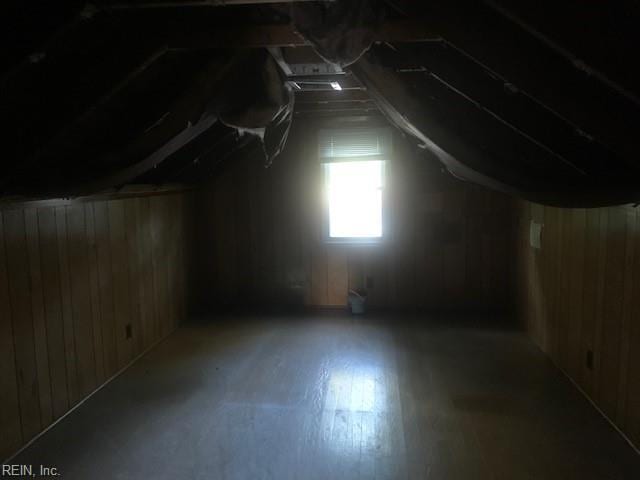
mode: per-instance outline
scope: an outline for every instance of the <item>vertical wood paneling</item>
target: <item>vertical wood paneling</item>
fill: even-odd
[[[111,254],[111,270],[113,277],[113,286],[115,329],[115,339],[118,363],[119,369],[125,366],[133,357],[133,340],[126,337],[126,329],[131,323],[131,305],[129,281],[129,262],[127,248],[127,241],[123,200],[113,200],[108,202],[109,226]],[[163,334],[168,333],[168,329],[164,329]]]
[[[67,375],[67,359],[65,349],[65,341],[62,308],[62,299],[59,254],[55,213],[54,208],[44,208],[37,211],[43,290],[45,309],[48,354],[52,397],[53,417],[57,419],[69,409],[69,395]]]
[[[344,247],[337,247],[328,249],[327,256],[327,305],[337,306],[345,305],[347,301],[348,283],[348,260],[347,253]]]
[[[414,180],[409,171],[397,169],[392,170],[396,176],[394,184],[395,188],[390,193],[393,197],[394,226],[393,231],[393,248],[388,248],[389,278],[392,287],[387,293],[392,296],[391,302],[402,308],[409,308],[415,304],[417,295],[415,259],[416,255],[415,236],[416,226],[414,220],[413,206],[415,202],[416,190],[413,184]],[[409,166],[413,166],[413,162],[403,157]]]
[[[573,280],[573,272],[568,268],[564,268],[560,267],[557,272],[558,278],[558,284],[554,316],[556,324],[569,324],[570,304],[566,299],[570,298],[570,287]],[[560,210],[558,218],[559,220],[559,255],[560,259],[558,263],[568,260],[573,244],[571,233],[571,210]],[[569,341],[570,331],[566,328],[559,328],[557,333],[556,350],[555,354],[562,369],[568,370]]]
[[[445,300],[448,306],[452,307],[463,302],[466,271],[465,225],[463,213],[464,198],[464,190],[447,192],[444,203],[444,215],[445,227],[444,238],[446,242],[443,253],[444,269],[443,281]],[[491,244],[495,242],[493,238]]]
[[[584,267],[583,312],[581,340],[582,345],[581,352],[582,378],[581,386],[589,393],[593,395],[594,387],[593,369],[587,366],[586,359],[589,353],[594,351],[595,326],[599,316],[596,311],[598,283],[598,270],[601,246],[599,241],[600,233],[600,212],[596,209],[587,210],[585,240],[585,262]]]
[[[187,299],[188,298],[186,273],[187,267],[187,256],[185,249],[186,240],[188,235],[186,231],[188,229],[187,214],[185,208],[185,200],[184,196],[175,196],[176,205],[174,215],[174,222],[176,230],[177,252],[177,262],[176,269],[177,279],[176,290],[178,293],[176,300],[178,307],[177,316],[175,321],[179,323],[187,318]]]
[[[39,397],[42,425],[49,425],[53,420],[52,397],[50,382],[49,358],[47,340],[47,335],[41,267],[38,222],[36,209],[24,209],[25,225],[29,263],[29,270],[31,285],[31,292],[33,323]]]
[[[594,360],[593,390],[595,399],[598,399],[600,394],[599,389],[599,374],[601,367],[603,357],[602,352],[597,351],[601,348],[601,343],[604,317],[603,314],[605,299],[605,293],[607,265],[608,258],[607,243],[609,220],[608,209],[602,208],[599,209],[600,215],[599,242],[601,247],[599,252],[598,263],[596,300],[596,318],[594,336],[593,342],[595,355]]]
[[[626,375],[620,380],[626,384],[624,404],[626,409],[618,414],[624,418],[623,429],[637,445],[640,445],[640,319],[640,302],[638,298],[637,291],[640,285],[640,218],[637,218],[634,234],[635,254],[632,267],[633,273],[633,284],[635,292],[633,303],[630,308],[630,320],[627,326],[628,347]],[[636,218],[639,213],[635,210]]]
[[[529,246],[527,237],[520,239],[521,248],[518,255],[526,257],[517,263],[524,269],[518,275],[521,290],[543,290],[543,295],[523,295],[519,297],[526,303],[519,311],[526,312],[537,311],[540,318],[534,322],[527,322],[530,337],[548,353],[553,361],[580,385],[609,418],[636,443],[640,443],[640,351],[640,298],[636,293],[640,279],[640,261],[638,253],[640,238],[636,209],[629,206],[592,209],[556,209],[545,206],[543,251],[536,252]],[[522,224],[530,221],[537,206],[532,204],[523,210]],[[541,279],[536,275],[539,270],[545,272]],[[520,229],[522,236],[528,235],[527,229]],[[533,253],[535,262],[526,261]],[[589,366],[588,356],[593,360]]]
[[[80,398],[77,373],[77,360],[73,327],[73,322],[71,289],[68,250],[68,245],[66,215],[66,207],[63,206],[55,208],[59,267],[62,304],[62,313],[67,376],[68,397],[70,406],[75,405]]]
[[[238,223],[236,229],[236,237],[235,262],[238,273],[238,282],[242,285],[253,287],[253,280],[250,278],[254,270],[252,264],[255,257],[251,243],[252,236],[250,230],[253,225],[253,220],[250,208],[250,198],[246,191],[248,185],[247,178],[249,174],[249,169],[244,165],[233,172],[232,177],[235,191],[233,208],[236,218],[241,218],[247,220]]]
[[[15,356],[21,417],[22,431],[24,439],[29,439],[39,432],[42,426],[41,418],[34,335],[28,253],[27,250],[24,214],[22,210],[4,211],[4,231],[9,287],[13,336],[15,348]]]
[[[257,229],[257,242],[259,255],[258,274],[259,288],[264,291],[263,298],[269,300],[278,295],[276,283],[276,255],[274,229],[274,199],[272,195],[273,189],[272,183],[273,179],[272,172],[261,170],[259,175],[258,192],[257,218],[258,222]],[[223,261],[221,271],[224,272],[225,283],[229,283],[230,287],[228,296],[233,300],[236,286],[235,281],[235,275],[229,270],[231,266],[228,261]],[[236,221],[228,222],[223,215],[224,226],[229,229],[229,234],[222,239],[228,238],[230,233],[235,230]],[[218,198],[218,202],[224,206],[227,195]]]
[[[143,345],[145,349],[152,344],[156,338],[155,334],[157,322],[157,305],[155,301],[155,293],[154,286],[155,282],[152,249],[151,225],[149,199],[147,198],[141,198],[137,204],[138,212],[138,228],[139,232],[138,239],[138,254],[140,282],[140,298],[141,332],[143,339]]]
[[[311,262],[311,292],[310,296],[312,305],[329,305],[328,282],[328,263],[326,250],[319,248],[313,248]]]
[[[101,384],[105,381],[104,352],[104,346],[102,336],[99,272],[95,222],[95,215],[92,203],[88,203],[84,206],[85,214],[87,239],[90,287],[93,340],[96,378],[96,383]]]
[[[624,281],[622,304],[620,335],[620,346],[619,367],[616,418],[618,423],[622,428],[626,428],[627,388],[627,382],[629,365],[630,333],[630,324],[634,321],[633,312],[633,304],[635,300],[636,293],[634,291],[634,261],[636,254],[636,244],[635,239],[638,233],[636,227],[636,222],[637,212],[633,209],[626,209],[625,214],[626,233],[625,244],[624,273]]]
[[[351,290],[360,290],[365,288],[366,284],[365,253],[362,249],[350,249],[348,253],[348,288]]]
[[[584,307],[583,303],[584,293],[585,249],[586,211],[582,209],[571,210],[570,218],[571,226],[570,244],[568,249],[569,261],[569,270],[571,277],[570,290],[568,300],[568,330],[567,334],[568,342],[568,359],[567,370],[576,380],[581,377],[583,361],[581,342],[583,325]]]
[[[23,441],[20,417],[20,409],[16,368],[12,319],[9,291],[10,280],[6,260],[4,227],[3,222],[3,212],[0,212],[0,424],[1,428],[0,443],[0,457],[4,458],[17,449]]]
[[[114,305],[112,264],[108,202],[95,202],[93,205],[95,224],[96,245],[98,266],[98,275],[100,311],[100,321],[103,349],[102,353],[106,378],[110,377],[118,371],[118,360],[116,342],[116,323],[114,311]]]
[[[389,265],[386,248],[376,247],[367,252],[367,276],[371,278],[372,286],[368,291],[368,303],[373,307],[380,307],[384,308],[388,307],[392,304],[393,286],[392,288],[391,276],[388,271]]]
[[[600,341],[598,348],[600,359],[597,398],[601,407],[610,418],[614,418],[616,413],[618,389],[622,312],[622,304],[624,289],[624,266],[626,251],[626,236],[625,213],[624,209],[610,209],[607,235],[606,240],[606,252],[607,257],[604,275],[603,302]]]
[[[264,225],[267,234],[263,237],[270,239],[271,247],[270,284],[273,289],[273,296],[277,297],[279,292],[286,292],[286,284],[285,280],[290,253],[287,247],[291,242],[291,228],[289,215],[290,207],[285,200],[287,196],[287,191],[290,187],[286,183],[286,179],[289,175],[288,169],[283,169],[283,163],[271,168],[267,172],[269,178],[268,182],[269,188],[268,192],[269,206]],[[233,214],[233,219],[226,224],[233,225],[235,234],[234,239],[238,236],[238,217]],[[234,248],[234,255],[238,259],[237,248]],[[278,225],[280,228],[272,229],[272,225]],[[237,195],[234,199],[234,204],[237,205]],[[237,239],[233,246],[238,247]],[[234,275],[236,282],[238,275]]]
[[[132,338],[130,341],[133,345],[133,351],[142,351],[142,338],[140,285],[141,281],[138,258],[138,218],[137,199],[132,199],[124,203],[127,255],[127,264],[129,275],[130,312],[131,322]],[[167,239],[169,243],[173,239]]]
[[[258,169],[254,168],[249,168],[250,164],[245,170],[244,185],[238,186],[239,194],[245,199],[246,205],[246,209],[245,213],[246,217],[246,227],[245,232],[247,236],[244,250],[245,266],[249,270],[245,272],[246,278],[246,291],[250,293],[255,301],[261,288],[261,284],[258,277],[260,256],[259,254],[261,242],[258,235],[260,199],[254,194],[248,192],[256,192],[258,187]],[[214,228],[213,224],[209,222],[209,228]],[[243,251],[239,251],[237,255],[243,255]]]
[[[442,220],[443,212],[443,193],[427,193],[423,195],[424,200],[426,237],[422,246],[423,256],[422,271],[423,275],[420,280],[423,286],[422,294],[425,298],[425,306],[429,309],[437,308],[443,298],[444,288],[444,256],[442,251],[443,247],[443,224]]]
[[[546,340],[544,350],[551,355],[557,354],[558,346],[559,331],[557,309],[557,300],[560,292],[559,291],[557,280],[559,276],[560,268],[559,264],[560,260],[559,256],[562,243],[562,231],[560,217],[561,211],[554,207],[545,207],[545,221],[546,235],[545,237],[546,247],[553,244],[554,248],[544,248],[543,251],[546,266],[544,279],[545,285],[553,278],[556,288],[545,288],[546,310],[543,325]]]
[[[157,310],[155,333],[154,337],[156,340],[165,336],[169,330],[169,325],[170,319],[168,305],[168,286],[166,257],[167,245],[164,244],[163,237],[165,229],[163,223],[165,215],[165,207],[166,203],[164,197],[153,197],[150,201],[151,235],[151,241],[153,260],[154,288],[155,302]]]
[[[90,277],[89,272],[88,249],[86,234],[85,213],[83,205],[67,206],[67,236],[69,252],[69,263],[75,355],[77,369],[79,394],[82,398],[92,392],[96,386],[96,370],[93,328],[93,319],[91,307]]]
[[[163,257],[163,261],[165,269],[167,294],[166,295],[167,321],[165,328],[167,332],[173,329],[175,307],[175,303],[171,292],[174,287],[174,272],[173,265],[176,260],[175,255],[175,241],[173,237],[172,218],[172,197],[165,197],[164,200],[162,215],[163,215],[162,223],[163,227],[162,232],[162,238],[166,239]]]
[[[19,205],[0,211],[0,456],[3,460],[101,384],[148,347],[173,330],[186,315],[189,280],[185,263],[190,255],[190,234],[186,234],[188,207],[179,194],[155,201],[156,211],[150,211],[148,198],[75,203],[53,207],[23,208]],[[163,312],[163,330],[153,335],[158,308]],[[154,290],[155,284],[164,285],[158,307]],[[132,324],[133,339],[126,340],[126,324]],[[158,256],[154,266],[153,252]]]
[[[533,323],[536,342],[542,347],[546,341],[546,330],[543,326],[547,310],[545,291],[546,279],[544,275],[546,272],[543,261],[545,252],[542,250],[531,251],[531,262],[533,277],[531,296],[533,303],[531,307],[532,311],[532,323]],[[547,235],[546,227],[545,208],[540,205],[532,204],[530,210],[531,218],[539,224],[543,225],[542,240],[543,245],[546,241]]]
[[[179,229],[177,196],[168,197],[168,214],[165,221],[168,226],[166,236],[169,248],[167,259],[169,287],[169,309],[171,317],[170,326],[171,330],[177,328],[180,318],[180,305],[179,300],[180,296],[171,293],[179,291],[179,273],[178,269],[179,257],[179,238],[178,233]]]
[[[346,249],[326,241],[324,231],[326,204],[323,193],[323,171],[316,157],[313,142],[299,141],[316,137],[312,133],[292,140],[287,150],[270,169],[265,169],[254,159],[240,159],[225,172],[213,180],[201,197],[205,222],[199,258],[213,260],[203,268],[202,303],[227,304],[242,302],[282,304],[295,294],[309,306],[346,306],[348,288],[363,288],[369,278],[368,301],[370,306],[384,308],[417,308],[463,310],[482,308],[487,311],[508,310],[512,305],[512,201],[509,197],[456,181],[399,143],[397,154],[389,164],[385,208],[389,214],[385,225],[386,239],[379,245],[351,245]],[[297,292],[302,286],[304,294]]]
[[[482,218],[478,215],[473,215],[469,214],[466,219],[466,234],[468,239],[465,243],[466,250],[465,255],[466,260],[465,281],[464,291],[467,296],[467,301],[470,308],[476,309],[482,307],[482,273],[481,250],[481,243],[475,240],[482,237]],[[471,192],[469,196],[476,196]]]

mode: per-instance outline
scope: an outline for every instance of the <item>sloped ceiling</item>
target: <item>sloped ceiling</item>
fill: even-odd
[[[432,1],[341,2],[360,9],[368,3],[380,15],[362,15],[364,24],[353,25],[352,33],[362,31],[375,44],[352,65],[334,65],[319,56],[292,23],[291,3],[236,1],[121,1],[90,4],[50,2],[42,7],[22,1],[16,7],[2,6],[3,55],[0,70],[3,156],[0,195],[56,196],[92,193],[133,184],[197,183],[215,174],[219,167],[238,155],[261,154],[259,141],[219,122],[217,114],[203,115],[212,101],[207,85],[215,90],[216,74],[232,57],[264,50],[279,65],[283,84],[295,92],[294,124],[312,119],[351,116],[383,116],[432,153],[455,176],[547,204],[570,206],[593,206],[640,201],[640,168],[636,146],[640,133],[640,73],[632,54],[640,44],[636,27],[640,12],[635,2],[525,1],[488,0],[484,2]],[[236,89],[251,93],[240,71]],[[328,2],[320,8],[339,8],[340,2]],[[232,87],[226,86],[216,93],[226,96]],[[313,45],[335,44],[313,38]],[[336,29],[327,26],[327,35],[336,35]]]

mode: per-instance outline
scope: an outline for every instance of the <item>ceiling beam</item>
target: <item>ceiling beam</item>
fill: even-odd
[[[304,90],[295,92],[296,94],[295,105],[314,103],[328,103],[350,101],[363,101],[370,100],[370,97],[366,91],[362,90],[347,90],[337,91],[333,89],[329,91],[322,91]]]
[[[294,111],[294,118],[307,118],[311,119],[332,117],[331,118],[341,119],[347,117],[362,117],[364,116],[369,117],[377,115],[380,115],[380,111],[376,107],[372,108],[338,108],[323,110],[302,110]]]
[[[137,178],[147,171],[158,166],[168,158],[210,129],[218,120],[213,112],[202,111],[202,106],[208,103],[219,86],[219,81],[232,65],[233,61],[224,62],[214,58],[193,81],[191,86],[180,98],[176,100],[158,124],[119,150],[106,154],[95,164],[104,166],[123,163],[127,166],[97,176],[93,171],[93,178],[85,178],[86,173],[73,180],[60,179],[60,190],[69,195],[76,195],[99,191],[128,183]]]
[[[291,68],[284,58],[281,48],[277,47],[268,47],[269,52],[281,69],[285,76],[291,76],[293,73]]]
[[[637,146],[635,140],[640,134],[636,119],[640,110],[637,104],[606,82],[571,63],[557,51],[524,30],[520,26],[486,6],[476,5],[462,12],[444,6],[431,16],[425,15],[431,28],[441,36],[449,47],[466,56],[489,74],[503,82],[506,88],[515,87],[520,92],[572,125],[578,133],[599,141],[631,163],[637,162]]]
[[[401,67],[395,70],[409,81],[419,82],[426,77],[431,77],[462,97],[527,140],[534,143],[563,162],[585,173],[603,174],[619,165],[622,160],[596,141],[579,134],[574,127],[515,88],[506,88],[502,81],[488,74],[467,58],[444,46],[407,44],[398,47],[393,52],[389,52]]]
[[[94,182],[90,182],[83,186],[83,190],[90,192],[103,190],[106,188],[123,185],[137,178],[149,170],[154,168],[189,143],[204,133],[216,123],[217,119],[214,115],[207,115],[193,125],[188,125],[178,134],[173,137],[144,159],[122,169],[100,178]]]
[[[431,77],[426,76],[419,84],[402,80],[401,75],[372,61],[371,51],[350,67],[388,118],[398,126],[421,141],[424,147],[438,157],[454,176],[508,193],[517,194],[530,200],[551,205],[582,207],[627,203],[639,199],[638,189],[633,180],[636,176],[613,175],[604,180],[602,176],[585,176],[536,147],[523,141],[509,131],[504,124],[487,115]]]
[[[376,104],[371,98],[366,100],[347,100],[322,103],[321,102],[315,103],[296,103],[296,111],[314,111],[337,110],[351,109],[368,110],[378,109]]]
[[[640,106],[640,96],[621,85],[602,72],[590,65],[570,51],[520,18],[514,13],[508,9],[501,6],[493,0],[485,0],[484,3],[504,17],[517,25],[547,47],[566,59],[569,64],[588,75],[596,78],[601,82],[606,85],[637,105]]]
[[[295,29],[291,24],[273,24],[271,25],[258,25],[247,27],[212,28],[205,31],[188,32],[176,34],[170,42],[171,48],[180,49],[205,48],[226,48],[301,47],[310,45]],[[374,32],[374,42],[407,42],[430,41],[441,39],[439,35],[428,27],[428,22],[416,20],[387,21]]]
[[[97,111],[102,108],[121,92],[134,82],[150,67],[167,52],[166,46],[154,52],[150,55],[139,65],[127,74],[112,88],[70,121],[61,126],[61,129],[34,154],[28,161],[31,163],[37,163],[42,156],[58,147],[75,141],[74,137],[77,135],[77,128],[86,122]]]
[[[105,10],[141,9],[158,8],[171,8],[194,7],[217,7],[237,5],[252,5],[282,3],[295,3],[313,1],[315,0],[186,0],[182,1],[151,2],[147,1],[117,3],[100,7]],[[327,1],[335,1],[333,0],[324,0]]]

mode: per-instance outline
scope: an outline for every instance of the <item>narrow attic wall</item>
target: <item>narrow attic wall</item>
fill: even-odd
[[[0,411],[0,458],[5,459],[107,381],[139,355],[173,331],[186,316],[189,299],[190,217],[192,193],[179,193],[168,195],[83,202],[38,202],[5,206],[0,209]]]
[[[636,445],[640,447],[640,297],[637,291],[640,284],[640,220],[637,209],[630,206],[590,209],[559,209],[520,201],[518,236],[518,291],[520,316],[531,338],[595,403]],[[541,249],[531,247],[529,237],[530,225],[532,221],[542,225]]]
[[[371,307],[446,310],[510,311],[512,305],[512,198],[457,180],[442,171],[436,159],[412,149],[399,135],[394,140],[395,155],[389,166],[391,241],[381,245],[339,245],[326,243],[322,237],[321,166],[316,158],[317,140],[316,129],[301,127],[293,130],[284,153],[266,170],[259,156],[238,158],[201,192],[197,203],[203,208],[200,253],[201,298],[206,307],[240,304],[270,305],[345,306],[349,288],[367,287]]]

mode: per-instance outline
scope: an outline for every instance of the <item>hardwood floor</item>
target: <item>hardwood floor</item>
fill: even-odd
[[[391,316],[363,320],[339,315],[317,314],[289,318],[235,316],[183,327],[13,459],[12,463],[56,466],[64,479],[399,479],[640,479],[640,457],[523,334],[494,327],[479,328],[480,321],[454,326]]]

